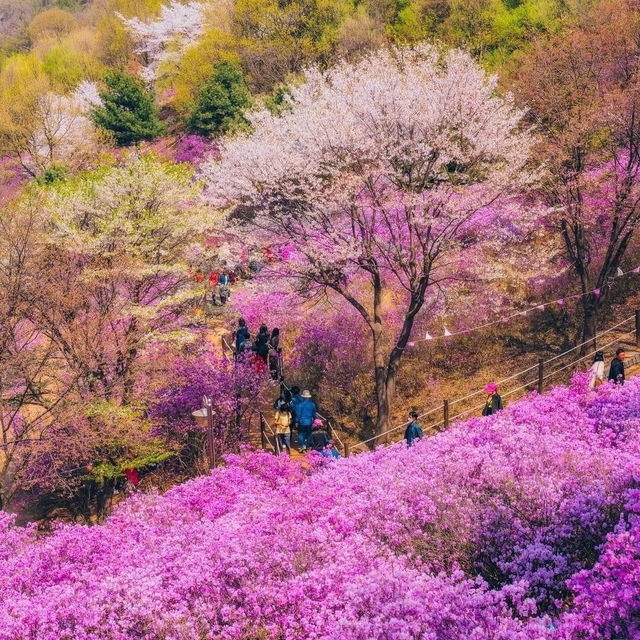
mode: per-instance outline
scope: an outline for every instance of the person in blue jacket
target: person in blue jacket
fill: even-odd
[[[311,442],[312,425],[316,418],[316,405],[311,399],[311,394],[308,390],[304,390],[301,395],[301,401],[295,405],[295,417],[298,427],[298,436],[301,453],[309,450]]]
[[[407,442],[407,446],[410,447],[413,445],[413,440],[420,439],[424,436],[421,428],[417,420],[418,419],[418,415],[416,411],[412,411],[410,414],[411,421],[407,427],[404,437]]]
[[[235,333],[236,354],[242,353],[242,344],[246,341],[250,339],[250,334],[245,321],[243,317],[238,320],[238,328]]]

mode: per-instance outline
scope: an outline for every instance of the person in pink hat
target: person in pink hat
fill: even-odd
[[[503,409],[502,400],[498,392],[498,385],[494,382],[490,382],[484,389],[487,394],[487,399],[484,407],[481,414],[484,416],[492,415]]]

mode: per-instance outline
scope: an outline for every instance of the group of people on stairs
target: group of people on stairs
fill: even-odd
[[[273,380],[281,380],[283,376],[282,365],[282,351],[280,345],[280,332],[279,328],[275,328],[270,332],[265,324],[261,325],[254,341],[251,339],[251,335],[244,319],[240,318],[238,321],[238,327],[234,333],[235,352],[234,352],[236,360],[240,354],[255,354],[257,369],[265,369],[267,364]]]
[[[317,414],[317,409],[309,390],[300,391],[299,386],[292,386],[290,390],[281,384],[280,396],[273,402],[276,435],[278,454],[285,450],[291,456],[291,441],[293,428],[297,430],[298,436],[299,451],[303,454],[313,449],[328,458],[337,458],[341,455],[334,447],[323,421]]]

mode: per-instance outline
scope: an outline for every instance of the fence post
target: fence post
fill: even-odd
[[[445,399],[443,403],[443,424],[445,429],[448,428],[449,424],[449,403],[448,399]]]
[[[266,445],[265,420],[263,415],[261,411],[259,414],[260,420],[261,445],[263,450],[266,450],[267,446]]]
[[[640,310],[636,310],[635,313],[635,332],[636,346],[640,346]]]
[[[350,455],[350,446],[349,444],[345,442],[344,446],[345,448],[345,457],[349,457]]]
[[[544,362],[543,358],[538,358],[538,377],[537,390],[540,395],[543,391],[544,373]]]

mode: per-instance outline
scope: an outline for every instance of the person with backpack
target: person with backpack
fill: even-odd
[[[626,357],[625,349],[619,347],[616,351],[616,357],[612,360],[608,377],[608,381],[612,381],[617,385],[624,385],[625,381],[625,372],[624,361]]]
[[[278,451],[279,455],[286,448],[288,455],[291,456],[291,434],[292,420],[293,418],[290,405],[285,402],[280,405],[275,414],[275,428]]]
[[[488,395],[482,413],[483,416],[487,416],[492,415],[503,409],[501,397],[498,392],[498,385],[494,382],[490,382],[484,389]]]
[[[409,413],[410,421],[405,432],[404,438],[407,442],[407,446],[409,447],[413,446],[414,440],[422,439],[423,433],[420,425],[418,421],[418,414],[415,410]]]
[[[590,389],[595,389],[603,382],[605,369],[604,358],[604,351],[597,351],[594,357],[593,363],[589,370],[589,385]]]
[[[308,390],[304,390],[301,395],[301,401],[296,405],[295,412],[295,417],[298,427],[298,435],[300,450],[303,453],[309,450],[311,443],[312,426],[316,418],[316,405],[311,399],[311,394]]]
[[[311,443],[310,441],[311,449],[321,453],[328,446],[330,439],[326,430],[323,422],[320,418],[316,418],[312,424]]]

